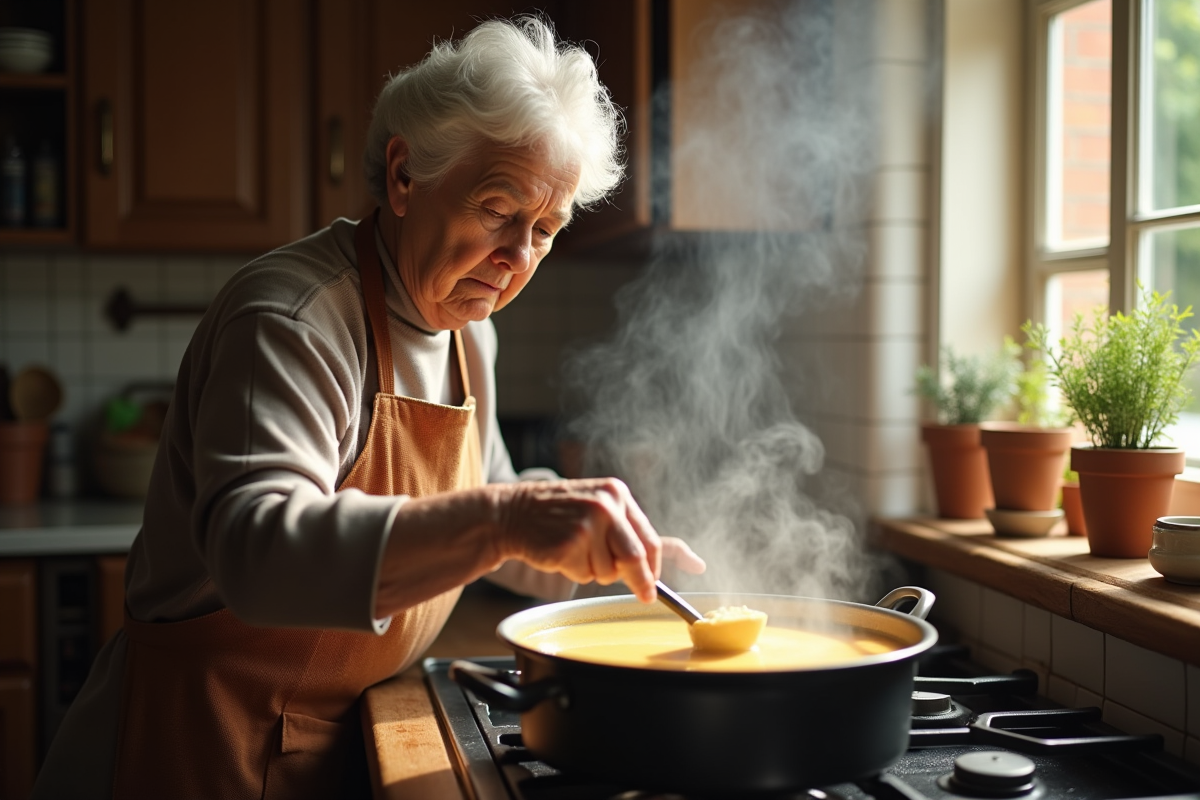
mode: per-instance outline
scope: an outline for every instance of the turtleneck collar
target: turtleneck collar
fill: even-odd
[[[398,270],[384,243],[378,226],[376,226],[375,235],[376,245],[381,264],[384,268],[386,300],[389,310],[413,328],[433,338],[450,338],[451,332],[447,330],[439,331],[432,328],[419,311],[399,276]]]

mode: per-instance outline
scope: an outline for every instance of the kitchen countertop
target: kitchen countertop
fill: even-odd
[[[1066,535],[1062,525],[1050,536],[1039,538],[997,537],[987,520],[910,519],[876,519],[874,535],[879,546],[904,558],[966,578],[1053,613],[1153,651],[1200,666],[1200,588],[1167,582],[1145,559],[1112,559],[1091,557],[1086,538]]]
[[[50,501],[27,506],[0,507],[0,557],[29,557],[113,553],[127,553],[142,523],[142,503],[137,501],[97,500]]]
[[[403,674],[368,689],[364,694],[362,710],[365,739],[375,800],[461,800],[464,796],[450,760],[447,741],[440,727],[418,662]],[[541,601],[520,597],[481,581],[467,587],[445,627],[424,657],[471,657],[511,655],[511,651],[496,638],[495,628],[502,619],[523,609],[538,605]]]

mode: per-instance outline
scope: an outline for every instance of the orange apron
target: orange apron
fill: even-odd
[[[461,590],[455,589],[395,615],[386,634],[309,629],[258,628],[240,621],[227,609],[176,623],[145,623],[126,616],[127,649],[122,714],[113,789],[115,798],[318,798],[368,796],[369,787],[357,701],[365,688],[394,675],[426,649],[443,626]],[[442,405],[393,394],[394,378],[382,270],[376,249],[373,214],[356,228],[357,261],[379,369],[379,383],[366,444],[341,486],[375,494],[420,496],[483,483],[480,442],[460,332],[453,333],[466,403],[462,407]]]

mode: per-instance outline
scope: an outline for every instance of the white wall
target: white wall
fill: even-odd
[[[997,350],[1005,333],[1016,334],[1021,322],[1021,269],[1024,175],[1022,140],[1025,133],[1023,33],[1025,4],[1010,0],[947,0],[944,5],[944,53],[940,183],[940,239],[941,261],[938,279],[940,340],[964,354]]]

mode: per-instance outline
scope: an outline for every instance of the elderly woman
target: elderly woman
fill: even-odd
[[[660,539],[625,487],[616,480],[517,482],[495,418],[495,331],[487,317],[517,297],[574,211],[600,198],[619,181],[616,113],[585,52],[558,44],[542,22],[483,23],[457,44],[439,44],[422,63],[393,77],[378,99],[365,164],[380,209],[357,224],[346,220],[249,263],[219,293],[184,356],[139,535],[129,556],[125,629],[105,646],[47,756],[35,797],[350,797],[366,780],[355,704],[363,689],[411,665],[441,629],[464,584],[489,574],[526,593],[565,598],[576,582],[625,582],[642,601],[652,601],[663,553],[695,572],[704,563],[678,540]]]

